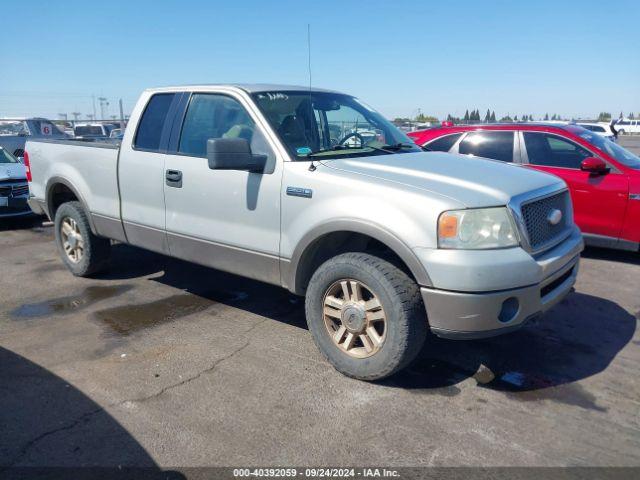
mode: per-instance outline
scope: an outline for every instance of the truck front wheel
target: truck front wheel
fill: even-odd
[[[305,305],[308,326],[319,349],[328,361],[341,373],[354,378],[371,381],[387,377],[407,366],[420,352],[427,334],[427,319],[418,286],[407,274],[387,261],[365,253],[347,253],[335,257],[323,263],[313,275],[307,289]]]
[[[82,277],[89,276],[103,269],[108,260],[110,252],[110,240],[96,236],[92,233],[87,216],[80,202],[73,201],[62,204],[57,210],[55,216],[55,237],[59,253],[66,266],[74,275]]]

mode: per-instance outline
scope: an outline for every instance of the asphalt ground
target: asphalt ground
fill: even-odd
[[[94,279],[77,279],[67,272],[56,254],[51,224],[33,218],[0,222],[0,469],[9,466],[134,466],[163,470],[175,467],[299,465],[458,466],[640,466],[640,383],[638,379],[640,340],[636,321],[640,316],[640,254],[587,248],[583,256],[576,290],[539,322],[510,335],[479,341],[447,341],[431,337],[414,366],[387,381],[370,384],[349,379],[334,371],[319,355],[305,326],[303,301],[281,289],[123,245],[114,246],[110,270]],[[640,137],[623,136],[618,143],[640,154]]]
[[[163,469],[178,466],[352,465],[405,466],[505,466],[638,466],[640,462],[640,383],[638,379],[640,344],[637,322],[640,312],[640,254],[591,249],[584,252],[576,290],[539,322],[511,335],[476,341],[447,341],[431,337],[417,362],[405,372],[381,383],[365,383],[343,377],[321,358],[305,326],[303,301],[281,289],[123,245],[114,246],[110,271],[93,279],[74,278],[63,266],[54,247],[52,226],[37,219],[3,222],[0,237],[0,466],[146,466]]]

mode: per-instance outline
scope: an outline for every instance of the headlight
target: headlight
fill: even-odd
[[[505,207],[473,209],[443,212],[440,216],[438,223],[438,248],[455,249],[491,249],[517,246],[519,242],[511,215]]]

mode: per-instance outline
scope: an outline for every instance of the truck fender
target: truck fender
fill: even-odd
[[[334,220],[318,225],[306,233],[298,243],[290,260],[287,266],[283,265],[282,275],[285,286],[294,293],[301,294],[303,289],[299,283],[300,263],[308,249],[317,240],[330,233],[347,232],[362,234],[372,238],[384,244],[398,256],[407,266],[418,284],[422,286],[431,286],[432,283],[425,268],[410,247],[396,236],[380,225],[365,220],[344,218]]]
[[[47,215],[51,221],[55,220],[52,215],[53,214],[51,207],[53,198],[54,188],[56,185],[61,184],[68,188],[75,196],[81,204],[87,215],[92,233],[96,235],[96,231],[91,213],[86,202],[83,197],[68,179],[58,176],[52,176],[47,182],[45,190],[45,203],[44,208]]]

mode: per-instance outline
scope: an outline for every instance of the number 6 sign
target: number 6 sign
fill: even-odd
[[[52,134],[52,130],[50,125],[42,123],[40,127],[41,133],[43,135],[50,135]]]

